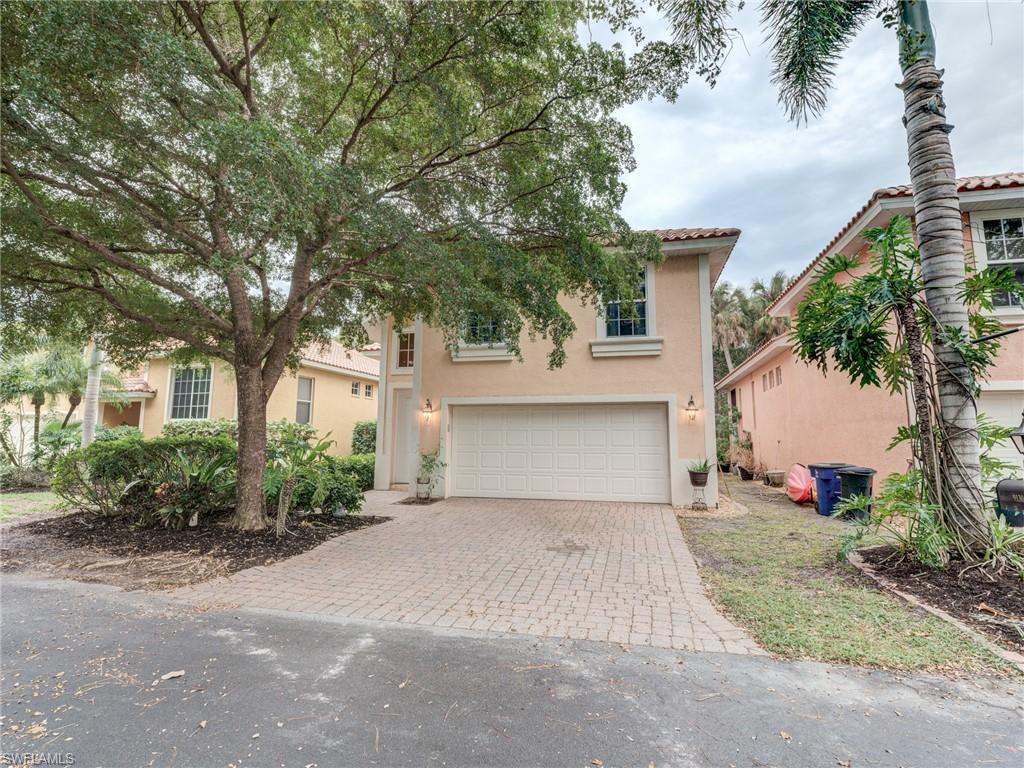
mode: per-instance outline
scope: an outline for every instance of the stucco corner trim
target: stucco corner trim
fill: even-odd
[[[590,345],[592,357],[655,356],[662,354],[664,341],[663,337],[653,336],[643,337],[609,337],[591,340]]]

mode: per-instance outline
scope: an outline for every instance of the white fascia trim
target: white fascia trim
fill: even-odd
[[[504,342],[492,345],[480,344],[462,344],[455,348],[450,349],[451,358],[453,362],[494,361],[510,361],[516,358]]]
[[[318,362],[302,359],[300,362],[300,369],[303,367],[317,370],[321,370],[344,376],[375,382],[380,381],[381,376],[356,371]]]
[[[984,392],[1020,392],[1024,393],[1024,379],[1020,380],[999,380],[985,381],[981,382],[980,389]]]
[[[590,345],[592,357],[656,356],[661,354],[664,341],[663,337],[649,336],[636,336],[632,337],[607,337],[590,340]]]
[[[710,238],[673,242],[662,242],[662,252],[667,256],[679,252],[708,251],[723,247],[734,246],[738,240],[738,236],[730,236],[726,237]]]
[[[757,367],[763,364],[780,352],[791,347],[791,342],[788,335],[782,335],[750,356],[714,385],[717,391],[732,387]]]
[[[684,504],[685,488],[683,474],[683,460],[678,459],[678,397],[674,394],[638,394],[634,395],[528,395],[506,396],[462,396],[442,397],[440,405],[441,418],[440,425],[440,454],[446,465],[437,493],[444,498],[448,497],[449,480],[452,464],[450,433],[451,427],[451,409],[456,406],[473,405],[534,405],[664,403],[667,407],[668,456],[671,504],[676,505]]]
[[[961,206],[962,210],[969,211],[972,209],[966,207],[977,203],[1006,200],[1007,201],[1015,201],[1019,204],[1024,198],[1024,190],[1019,187],[1009,188],[980,190],[965,192],[960,194]],[[987,210],[983,213],[989,213]]]

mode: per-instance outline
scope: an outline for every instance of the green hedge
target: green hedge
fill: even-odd
[[[196,419],[167,421],[162,430],[163,436],[214,437],[226,437],[237,442],[238,432],[238,423],[236,419]],[[273,449],[277,448],[284,438],[286,431],[291,434],[298,433],[299,438],[307,441],[316,437],[316,431],[311,425],[305,424],[301,425],[285,420],[278,420],[267,423],[268,448]]]
[[[375,457],[373,453],[355,454],[344,457],[330,457],[337,463],[340,470],[356,477],[361,491],[372,490],[374,486],[374,473]]]
[[[376,421],[372,420],[357,421],[353,428],[351,447],[352,454],[374,454],[376,449]]]

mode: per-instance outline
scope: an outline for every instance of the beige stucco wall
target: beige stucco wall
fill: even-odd
[[[295,420],[298,376],[314,378],[314,397],[311,424],[321,436],[329,435],[335,442],[330,452],[337,455],[347,455],[350,451],[352,430],[356,421],[376,419],[378,388],[376,380],[359,378],[319,368],[300,366],[297,373],[287,372],[282,376],[268,402],[267,417],[269,421],[284,419]],[[156,358],[149,361],[147,380],[156,395],[144,403],[143,430],[145,436],[151,437],[159,435],[167,419],[168,411],[167,395],[170,387],[169,362],[166,358]],[[233,372],[230,366],[221,361],[213,361],[214,371],[211,393],[210,418],[236,418],[236,392]],[[351,384],[354,380],[360,383],[360,397],[351,396]],[[373,390],[372,398],[365,398],[364,384],[372,384]]]
[[[420,325],[416,350],[421,367],[416,375],[394,373],[394,335],[389,323],[386,330],[388,399],[385,405],[390,409],[392,388],[404,385],[413,387],[420,453],[432,452],[441,446],[440,431],[446,419],[441,410],[447,398],[576,397],[667,395],[676,398],[672,414],[677,449],[673,469],[677,481],[686,485],[685,463],[705,456],[706,439],[705,426],[709,405],[704,398],[700,323],[699,256],[691,253],[669,257],[654,272],[655,335],[665,338],[660,356],[594,358],[589,344],[597,335],[597,309],[568,298],[562,301],[578,328],[566,344],[566,362],[562,368],[549,370],[547,359],[551,344],[543,339],[531,341],[525,333],[522,340],[523,360],[481,361],[453,361],[440,331]],[[683,410],[691,394],[700,410],[693,423]],[[428,419],[421,413],[428,397],[436,411]],[[391,431],[383,435],[391,445],[395,424],[384,421]],[[709,501],[714,502],[714,487],[709,489]],[[379,486],[386,475],[378,475]]]

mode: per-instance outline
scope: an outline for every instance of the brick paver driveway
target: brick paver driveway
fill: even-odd
[[[664,505],[523,500],[451,499],[425,507],[394,504],[403,494],[372,492],[367,495],[367,513],[392,516],[394,520],[333,539],[308,552],[268,567],[252,568],[221,579],[180,590],[176,593],[191,600],[328,615],[497,632],[513,632],[694,650],[756,654],[760,649],[739,629],[719,614],[704,595],[693,559],[683,539],[671,507]]]

